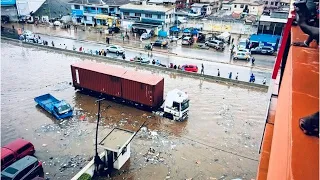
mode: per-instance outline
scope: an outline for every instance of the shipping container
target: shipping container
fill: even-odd
[[[122,97],[121,90],[121,77],[126,71],[125,69],[113,67],[114,66],[108,66],[104,64],[100,63],[85,62],[82,62],[71,65],[71,69],[73,82],[73,86],[77,89],[84,90],[89,90],[109,95],[116,97]]]
[[[139,72],[131,71],[127,71],[126,73],[122,75],[122,96],[124,99],[143,104],[144,105],[151,107],[157,107],[161,105],[163,101],[164,87],[164,78],[159,76],[148,74],[144,74]]]
[[[148,74],[144,74],[139,72],[126,70],[121,68],[118,68],[99,63],[87,62],[82,62],[71,65],[71,69],[73,82],[73,85],[76,89],[85,90],[101,93],[111,96],[120,98],[131,104],[137,104],[153,108],[159,107],[163,103],[164,85],[164,78],[159,76]]]

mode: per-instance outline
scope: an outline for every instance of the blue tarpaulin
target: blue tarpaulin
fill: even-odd
[[[191,33],[192,35],[196,35],[200,32],[196,29],[193,29]]]
[[[181,30],[175,26],[174,26],[170,28],[170,31],[173,32],[179,32]]]
[[[275,49],[279,48],[278,47],[278,43],[279,43],[280,36],[276,35],[262,34],[254,35],[256,34],[252,35],[251,34],[250,40],[249,38],[250,42],[256,42],[264,45],[265,46],[271,46]]]
[[[161,30],[158,32],[158,36],[161,37],[167,37],[167,32],[163,30]]]

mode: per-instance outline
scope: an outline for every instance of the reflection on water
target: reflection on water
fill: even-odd
[[[174,151],[166,155],[173,160],[168,162],[172,171],[176,169],[175,179],[189,178],[181,175],[200,170],[193,169],[195,162],[181,160],[182,155],[205,160],[206,154],[214,154],[220,158],[220,166],[215,169],[213,164],[207,165],[203,161],[203,171],[208,171],[208,173],[219,174],[230,171],[235,170],[234,175],[241,174],[244,167],[252,178],[256,170],[256,162],[247,161],[237,162],[239,160],[225,153],[212,151],[212,147],[223,149],[240,155],[257,159],[257,154],[264,124],[264,117],[267,101],[266,93],[249,89],[245,89],[231,85],[219,84],[200,79],[187,78],[182,75],[153,69],[151,73],[160,75],[165,78],[165,92],[177,88],[188,93],[190,100],[190,112],[188,121],[176,122],[156,116],[151,113],[113,102],[102,101],[101,130],[108,130],[113,127],[119,127],[136,131],[148,116],[147,129],[163,133],[170,140],[180,143]],[[97,105],[96,98],[75,91],[70,83],[71,79],[70,65],[76,62],[89,59],[81,58],[35,48],[25,48],[12,44],[2,42],[1,89],[2,87],[1,129],[2,145],[18,137],[23,137],[30,140],[35,144],[39,158],[45,159],[54,156],[62,155],[61,148],[64,155],[93,154],[94,125],[96,121]],[[75,107],[75,117],[69,120],[58,122],[42,109],[36,108],[33,98],[46,93],[50,93],[59,99],[64,99]],[[143,159],[139,153],[148,147],[148,142],[138,139],[133,142],[133,155],[136,161],[130,163],[133,169],[141,167],[139,163]],[[119,64],[110,64],[147,73],[151,71],[136,65],[132,67],[127,65]],[[55,131],[43,133],[42,129],[52,125],[56,123]],[[59,170],[48,165],[46,170],[59,175]],[[142,178],[141,174],[133,171],[129,177]],[[51,148],[41,147],[43,143],[50,144]],[[205,145],[197,146],[194,142],[200,142]],[[73,173],[63,174],[68,177]],[[185,168],[179,171],[180,165]],[[192,166],[185,167],[186,163]]]

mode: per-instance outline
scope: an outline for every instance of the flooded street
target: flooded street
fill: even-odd
[[[103,138],[114,126],[136,131],[143,122],[148,119],[146,127],[134,139],[131,144],[131,158],[120,171],[116,172],[111,179],[150,179],[151,175],[153,179],[231,179],[235,178],[250,179],[255,178],[258,161],[258,152],[264,126],[264,121],[267,102],[267,93],[259,90],[247,89],[231,85],[220,84],[198,79],[194,79],[170,72],[155,70],[150,71],[136,65],[111,64],[109,61],[103,63],[143,72],[157,74],[165,78],[165,92],[177,88],[188,93],[190,100],[190,111],[188,120],[183,122],[174,122],[134,108],[103,100],[102,107],[102,117],[99,132],[99,139]],[[2,90],[1,111],[1,141],[3,145],[21,136],[35,144],[37,158],[44,162],[45,177],[52,179],[69,179],[86,164],[94,154],[94,148],[95,126],[97,109],[96,98],[75,92],[71,84],[72,80],[70,65],[83,60],[95,60],[94,58],[88,59],[33,47],[22,47],[17,44],[2,41],[1,62],[1,86]],[[35,104],[33,98],[46,93],[50,93],[59,99],[64,99],[75,107],[75,116],[71,119],[59,122]],[[155,150],[154,155],[147,152],[151,147]]]

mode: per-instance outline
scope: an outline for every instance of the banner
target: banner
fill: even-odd
[[[15,5],[16,4],[16,0],[1,0],[1,6],[6,6]]]

